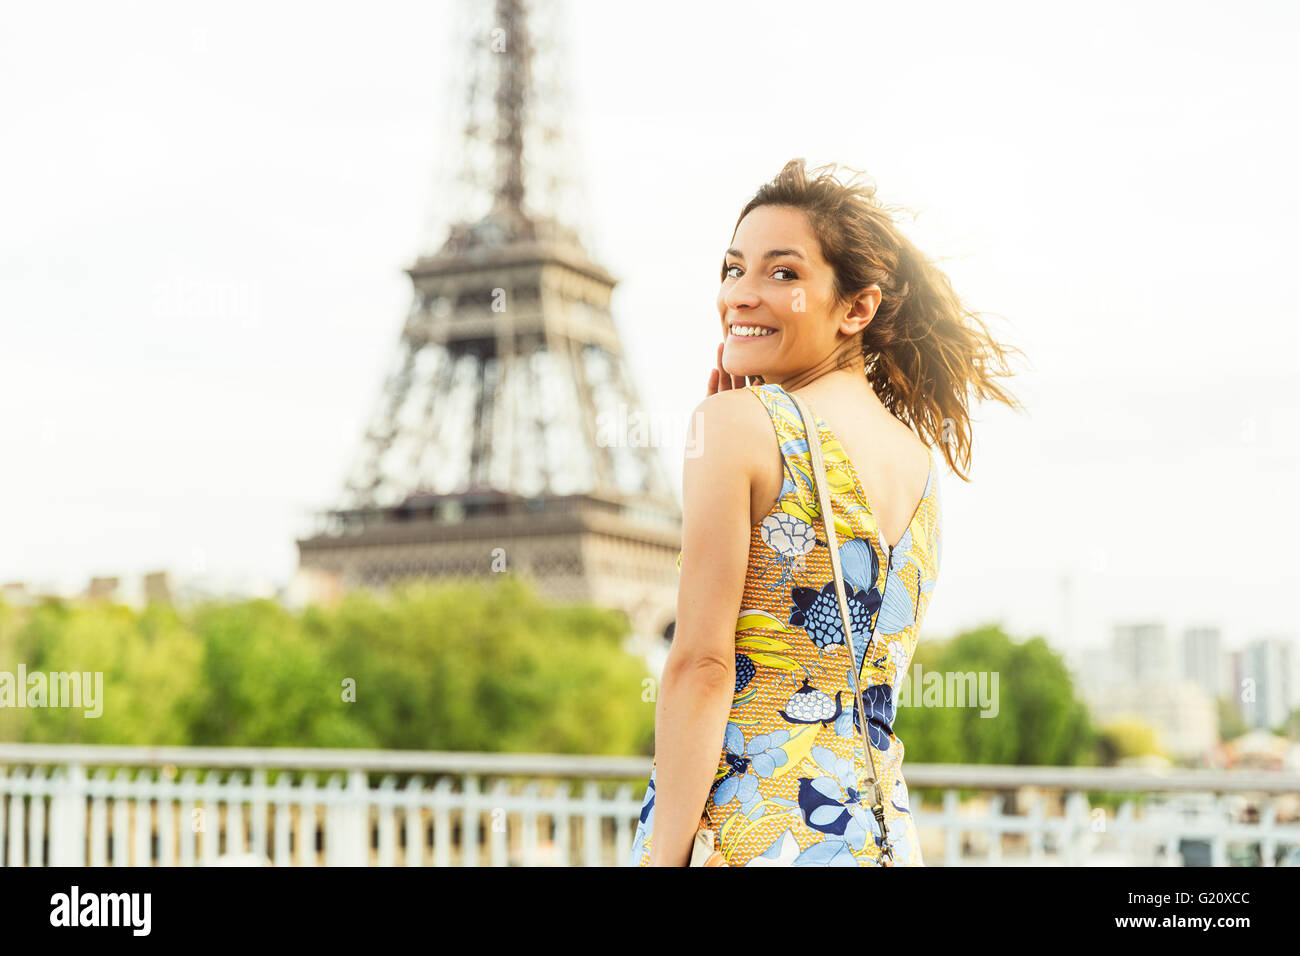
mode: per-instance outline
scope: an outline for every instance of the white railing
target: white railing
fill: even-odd
[[[311,866],[621,865],[628,857],[650,768],[649,758],[486,753],[0,744],[0,862],[6,865],[136,866],[237,864]],[[1180,865],[1188,848],[1204,850],[1208,863],[1221,866],[1252,855],[1268,866],[1300,847],[1300,821],[1278,818],[1300,795],[1300,775],[1292,773],[916,764],[904,770],[927,865]],[[1125,794],[1116,815],[1088,806],[1087,790]],[[982,794],[962,803],[959,789]],[[938,797],[935,804],[918,799],[921,792]],[[1254,818],[1242,813],[1242,804],[1254,806]]]
[[[904,770],[923,847],[928,833],[937,839],[941,854],[925,853],[929,865],[1101,865],[1180,866],[1188,856],[1201,865],[1223,866],[1255,859],[1261,865],[1300,864],[1300,773],[1195,769],[1146,770],[1126,768],[916,764]],[[1088,804],[1088,791],[1123,795],[1116,813]],[[915,796],[922,788],[942,790],[942,804],[938,811],[917,805]],[[983,791],[987,797],[960,805],[958,790]],[[1016,795],[1025,812],[1007,813],[1007,793]]]

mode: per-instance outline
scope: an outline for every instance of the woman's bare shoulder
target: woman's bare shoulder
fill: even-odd
[[[753,474],[760,463],[764,463],[772,433],[770,417],[761,399],[748,388],[721,390],[706,397],[694,409],[689,423],[686,457],[716,457],[720,464],[733,466],[744,464],[748,473]]]

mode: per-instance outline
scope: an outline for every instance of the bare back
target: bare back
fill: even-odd
[[[817,398],[800,388],[798,393],[837,437],[862,483],[887,544],[892,546],[902,538],[924,494],[929,476],[930,458],[928,448],[915,433],[875,401],[850,407],[841,399],[825,395]],[[772,444],[763,454],[763,465],[756,475],[751,490],[751,526],[758,525],[779,500],[784,480],[783,458],[779,448]]]

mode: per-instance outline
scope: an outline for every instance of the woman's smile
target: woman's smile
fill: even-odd
[[[748,339],[765,337],[776,334],[776,330],[767,327],[754,325],[747,325],[740,323],[734,323],[729,330],[729,338],[740,339]]]

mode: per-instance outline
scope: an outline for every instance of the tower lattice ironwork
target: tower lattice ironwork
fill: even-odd
[[[558,37],[536,28],[553,8],[516,0],[497,0],[488,19],[471,16],[463,113],[457,155],[463,157],[454,193],[437,201],[456,209],[441,245],[406,269],[414,290],[392,368],[348,479],[342,506],[322,514],[317,532],[299,540],[299,588],[309,600],[352,587],[385,586],[405,577],[482,576],[507,568],[534,578],[545,595],[564,600],[585,600],[626,610],[636,635],[649,643],[671,632],[676,592],[674,561],[680,542],[680,511],[640,405],[609,304],[617,280],[590,257],[563,203],[576,193],[556,82]]]

